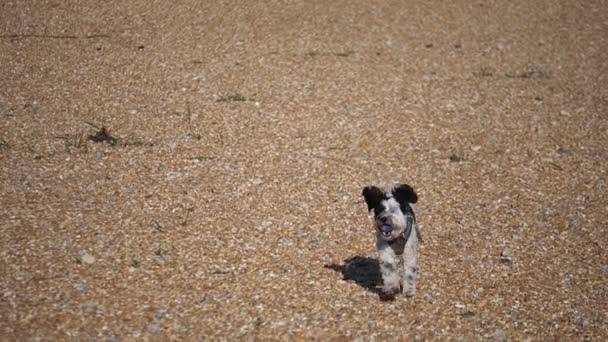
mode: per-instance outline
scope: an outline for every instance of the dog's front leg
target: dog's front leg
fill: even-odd
[[[416,254],[417,242],[416,236],[412,236],[412,237],[407,243],[404,249],[403,256],[403,260],[404,264],[402,276],[403,294],[408,297],[413,297],[416,291],[417,265],[417,258]]]
[[[380,271],[381,271],[383,283],[381,290],[385,296],[392,297],[400,292],[400,286],[401,278],[398,271],[398,261],[397,257],[392,249],[386,245],[378,245]]]

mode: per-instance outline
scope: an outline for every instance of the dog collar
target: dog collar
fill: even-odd
[[[403,254],[404,248],[415,226],[415,217],[412,215],[406,215],[406,228],[401,235],[394,239],[387,242],[390,247],[394,250],[395,254],[399,255]],[[418,230],[416,227],[416,233],[418,237],[419,235]]]

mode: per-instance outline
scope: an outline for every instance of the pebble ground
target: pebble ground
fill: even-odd
[[[608,6],[605,1],[193,1],[2,1],[0,7],[0,339],[8,341],[101,340],[384,340],[605,341],[608,337],[608,170]],[[419,216],[424,242],[419,249],[420,271],[417,296],[384,303],[372,289],[344,278],[335,266],[352,257],[374,262],[373,232],[360,193],[365,184],[407,182],[419,192]]]

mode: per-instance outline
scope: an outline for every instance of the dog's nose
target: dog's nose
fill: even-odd
[[[378,219],[383,223],[386,223],[387,219],[387,218],[383,216]]]

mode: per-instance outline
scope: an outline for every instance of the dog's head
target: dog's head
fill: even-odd
[[[381,188],[374,186],[368,186],[363,189],[362,194],[368,206],[368,211],[374,215],[374,224],[378,231],[378,235],[388,241],[392,240],[400,236],[407,228],[407,216],[415,217],[411,204],[417,203],[417,195],[413,188],[406,184],[401,184],[396,186]]]

